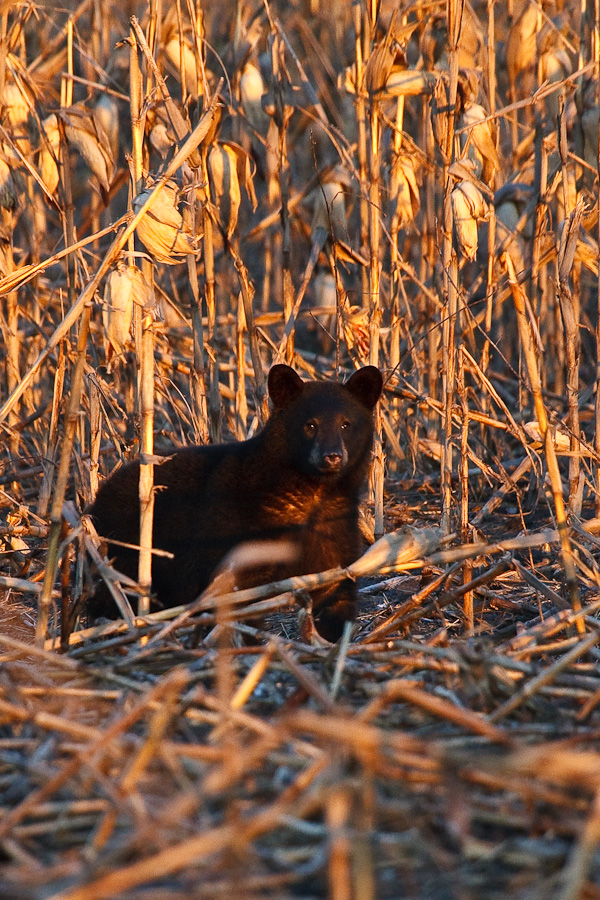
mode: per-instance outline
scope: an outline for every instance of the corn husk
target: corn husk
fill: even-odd
[[[591,79],[588,83],[583,94],[583,107],[581,115],[581,126],[583,134],[583,155],[586,162],[591,166],[594,171],[597,169],[598,159],[599,126],[600,114],[597,99],[597,86],[595,80]]]
[[[513,182],[505,185],[496,192],[495,197],[496,215],[497,221],[502,222],[510,232],[516,233],[518,224],[532,196],[532,188],[529,184],[518,182]],[[526,219],[519,231],[526,240],[532,238],[533,221],[531,216]]]
[[[461,147],[468,158],[475,163],[474,174],[488,185],[492,185],[496,174],[500,169],[501,165],[496,146],[496,125],[494,121],[483,121],[487,114],[483,107],[475,103],[467,103],[457,124],[457,129],[468,128],[460,136]]]
[[[478,246],[478,221],[484,218],[487,212],[487,206],[483,196],[475,184],[469,181],[460,181],[452,192],[451,198],[455,228],[461,252],[468,260],[475,260]]]
[[[420,39],[421,61],[424,68],[430,71],[434,69],[444,70],[448,68],[447,43],[447,24],[446,17],[441,15],[434,15],[427,20]]]
[[[269,118],[262,108],[262,98],[267,92],[265,83],[258,67],[251,62],[246,62],[240,78],[240,93],[242,108],[247,119],[254,130],[263,136],[267,133],[269,125]]]
[[[196,61],[194,51],[188,36],[184,36],[182,45],[180,44],[178,32],[176,30],[167,41],[164,46],[165,55],[170,65],[171,70],[180,78],[182,60],[185,71],[185,84],[187,93],[193,97],[198,96],[196,70]],[[183,47],[183,55],[180,48]]]
[[[313,290],[317,307],[330,307],[335,310],[337,302],[337,291],[335,278],[330,271],[319,271],[313,281]]]
[[[31,149],[27,125],[32,101],[28,95],[25,88],[19,78],[19,82],[8,80],[4,87],[2,99],[2,105],[9,124],[12,138],[24,155],[28,155]]]
[[[60,146],[60,135],[57,116],[52,114],[42,121],[42,132],[40,145],[39,168],[40,176],[50,194],[54,194],[58,185],[59,177],[58,161]]]
[[[151,145],[159,154],[164,161],[173,148],[175,141],[174,136],[170,131],[167,125],[161,121],[157,121],[150,131],[149,140]]]
[[[405,70],[392,71],[378,95],[378,99],[388,99],[400,96],[417,96],[425,94],[429,94],[432,90],[437,80],[436,76],[432,73],[426,70],[404,69]],[[348,84],[351,86],[352,82],[349,80]]]
[[[233,46],[235,65],[239,66],[254,50],[264,34],[264,21],[262,16],[253,14],[248,4],[240,3],[237,6],[233,37]]]
[[[560,82],[572,73],[572,65],[567,53],[563,50],[544,54],[541,60],[541,70],[543,80],[552,83]],[[555,123],[560,109],[560,98],[566,96],[564,87],[549,94],[544,100],[548,113],[551,123]]]
[[[366,307],[350,306],[348,299],[344,297],[340,307],[344,339],[350,352],[355,349],[360,359],[364,360],[368,359],[370,344],[369,324],[370,318],[370,310]]]
[[[17,189],[13,179],[12,170],[8,160],[0,150],[0,207],[6,210],[10,211],[16,208],[18,195]]]
[[[392,201],[395,205],[395,214],[399,228],[404,228],[412,223],[420,208],[420,195],[415,168],[415,156],[401,151],[392,158],[390,174],[390,194]]]
[[[426,18],[426,24],[420,39],[421,59],[422,66],[427,70],[449,70],[447,18],[444,13]],[[484,62],[483,56],[485,49],[485,37],[477,16],[472,11],[469,4],[465,4],[462,16],[460,39],[458,47],[458,65],[462,68],[467,67],[472,68],[481,67]]]
[[[241,190],[238,176],[237,155],[233,147],[225,143],[214,143],[208,155],[207,162],[211,200],[217,211],[218,219],[224,234],[229,239],[237,227],[238,216],[241,199]]]
[[[439,547],[443,534],[442,530],[438,527],[416,528],[406,525],[400,529],[385,535],[373,544],[356,562],[349,566],[348,570],[354,578],[387,573],[394,571],[402,571],[405,567],[422,560]]]
[[[563,454],[570,451],[570,435],[559,426],[550,425],[551,439],[557,453]],[[524,431],[531,441],[534,449],[542,449],[544,445],[541,430],[537,420],[533,420],[522,424]]]
[[[393,65],[390,67],[387,77],[383,80],[386,69],[381,66],[381,60],[376,60],[379,66],[377,71],[375,63],[371,63],[371,69],[369,75],[373,85],[373,96],[378,100],[390,99],[399,96],[417,96],[431,92],[437,79],[433,73],[423,70],[410,69]],[[357,82],[356,65],[355,63],[345,68],[338,76],[337,81],[338,88],[351,95],[357,93],[356,82]],[[364,89],[359,87],[359,93]]]
[[[237,214],[239,207],[241,188],[245,191],[254,211],[257,205],[257,200],[254,187],[252,163],[250,155],[234,141],[214,143],[210,153],[208,165],[211,196],[212,201],[219,210],[219,216],[223,230],[230,237],[237,224]],[[220,148],[225,150],[225,154],[216,152],[213,156],[213,150]]]
[[[543,30],[538,37],[538,47],[541,51],[539,58],[539,71],[541,82],[558,83],[572,73],[573,67],[571,59],[565,48],[559,42],[559,38],[556,32],[548,27],[547,30]],[[564,87],[548,95],[544,101],[548,114],[554,127],[559,110],[560,97],[564,95]]]
[[[93,112],[94,119],[107,136],[109,141],[112,157],[115,162],[117,158],[119,150],[119,109],[118,104],[115,98],[109,94],[105,93],[100,95]]]
[[[174,147],[179,144],[173,125],[170,120],[165,107],[162,103],[150,104],[146,119],[146,123],[149,130],[149,140],[151,147],[164,159],[174,151]]]
[[[436,143],[444,156],[447,150],[448,135],[450,126],[449,83],[447,73],[441,73],[437,79],[434,87],[431,102],[431,112],[433,133]],[[446,160],[449,164],[450,159]]]
[[[64,124],[67,143],[76,149],[90,168],[104,190],[108,193],[114,174],[114,162],[109,140],[98,118],[82,104],[61,109],[58,114]]]
[[[117,353],[124,352],[126,343],[129,337],[133,314],[132,284],[127,274],[126,266],[112,271],[107,278],[105,286],[102,314],[105,336],[108,342]]]
[[[142,272],[137,266],[120,263],[109,275],[106,280],[102,313],[104,329],[107,340],[117,353],[122,353],[129,336],[135,302],[144,309],[152,309],[155,304],[154,292]]]
[[[405,56],[401,50],[392,29],[393,22],[384,38],[373,50],[366,64],[364,75],[365,88],[370,94],[374,94],[383,89],[392,72],[407,68]],[[417,26],[414,22],[412,29]]]
[[[179,194],[175,183],[170,181],[163,186],[150,211],[143,216],[136,229],[139,239],[157,262],[172,265],[179,263],[186,255],[196,253],[196,242],[202,235],[197,235],[193,238],[183,219],[178,207]],[[152,181],[144,190],[137,194],[133,201],[134,213],[141,208],[154,188]]]
[[[533,67],[536,59],[537,51],[536,33],[538,28],[538,6],[533,3],[526,3],[521,13],[514,22],[510,29],[506,46],[506,61],[510,80],[513,85],[520,73]]]
[[[554,48],[540,55],[540,69],[542,82],[547,80],[551,83],[555,83],[561,81],[569,75],[573,69],[570,57],[564,48]]]
[[[340,181],[328,181],[316,188],[313,193],[314,202],[313,209],[313,216],[311,226],[311,238],[314,244],[316,232],[318,228],[324,229],[327,234],[331,234],[335,240],[347,240],[348,232],[344,188]]]

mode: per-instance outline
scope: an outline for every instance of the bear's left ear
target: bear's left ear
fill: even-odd
[[[360,403],[370,410],[374,409],[381,395],[383,387],[383,380],[381,372],[374,366],[366,366],[355,372],[344,386]]]
[[[275,409],[280,409],[288,405],[298,397],[304,388],[304,382],[292,368],[286,365],[280,364],[276,364],[270,370],[268,376],[268,387],[269,395]]]

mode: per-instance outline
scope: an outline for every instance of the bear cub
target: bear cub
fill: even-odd
[[[243,571],[236,584],[241,589],[274,580],[349,565],[360,556],[359,501],[369,468],[374,434],[374,410],[382,391],[382,374],[372,365],[356,371],[346,383],[305,382],[287,365],[274,365],[267,379],[273,413],[262,430],[247,441],[181,448],[155,466],[154,547],[173,553],[173,559],[154,555],[152,565],[152,595],[158,609],[191,602],[209,585],[216,568],[231,549],[247,541],[283,540],[293,542],[297,551],[294,561]],[[88,511],[100,535],[108,542],[108,552],[117,570],[137,580],[138,552],[110,543],[110,538],[134,545],[139,543],[138,461],[122,466],[104,482]],[[357,594],[354,582],[348,581],[311,592],[316,629],[324,638],[335,642],[342,634],[344,623],[357,615]],[[117,615],[116,605],[102,584],[87,604],[91,615]]]

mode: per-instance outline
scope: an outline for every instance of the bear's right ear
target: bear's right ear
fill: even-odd
[[[277,364],[270,369],[268,376],[268,387],[269,395],[275,409],[280,409],[288,405],[298,397],[304,388],[304,382],[292,368],[286,365],[281,364]]]
[[[357,370],[345,384],[344,387],[364,406],[370,410],[374,409],[381,395],[383,388],[383,380],[381,372],[376,367],[369,365]]]

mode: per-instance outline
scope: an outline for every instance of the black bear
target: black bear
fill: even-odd
[[[152,557],[152,592],[159,608],[192,602],[207,587],[216,568],[232,548],[246,541],[285,540],[293,542],[298,551],[293,562],[278,564],[276,570],[245,571],[236,585],[241,588],[281,578],[349,565],[360,555],[361,543],[358,521],[359,501],[370,463],[374,429],[373,412],[382,391],[382,374],[371,365],[356,371],[346,383],[305,382],[287,365],[274,365],[267,379],[273,413],[260,433],[247,441],[181,448],[155,466],[154,547],[171,552],[174,558]],[[104,482],[88,511],[100,535],[106,539],[117,570],[137,579],[138,552],[110,543],[110,538],[135,545],[139,543],[138,462],[122,466]],[[339,639],[345,622],[357,616],[357,595],[354,583],[350,580],[311,593],[317,631],[330,642]],[[117,607],[101,587],[88,606],[93,614],[115,615]]]

